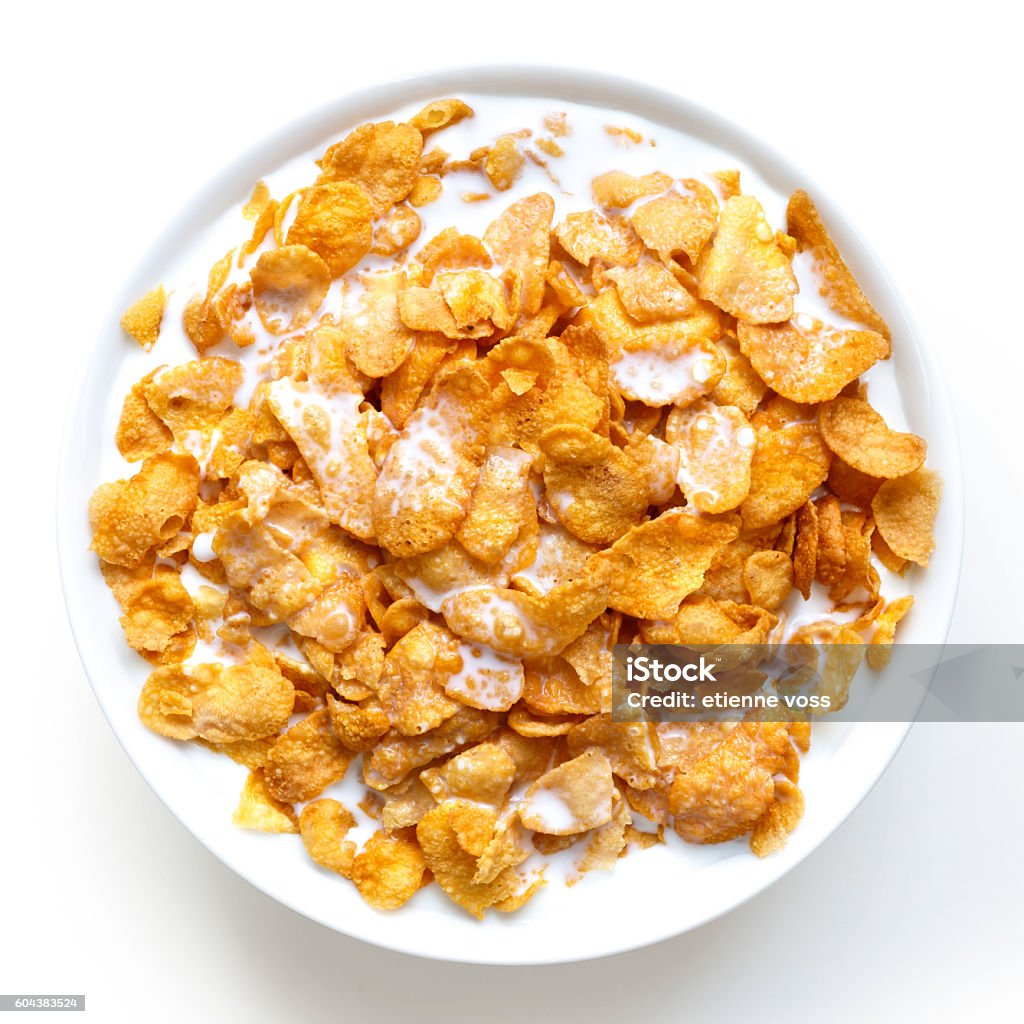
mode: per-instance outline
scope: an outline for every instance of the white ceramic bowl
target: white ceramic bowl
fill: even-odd
[[[71,408],[60,468],[58,534],[65,599],[78,650],[100,704],[129,757],[169,810],[220,860],[265,893],[302,914],[340,932],[388,948],[437,959],[498,964],[538,964],[588,959],[643,946],[697,927],[760,892],[811,853],[851,813],[884,771],[910,728],[905,723],[819,726],[801,778],[808,812],[784,850],[760,861],[741,843],[681,850],[658,848],[624,858],[610,874],[594,873],[572,889],[551,884],[520,913],[474,921],[430,887],[399,912],[384,914],[365,905],[352,887],[312,865],[295,837],[270,837],[233,828],[229,821],[245,771],[224,758],[156,736],[141,725],[136,714],[136,694],[148,668],[125,647],[114,606],[90,551],[86,508],[89,495],[103,477],[101,453],[110,449],[109,392],[129,349],[118,326],[119,313],[163,276],[177,253],[248,192],[257,176],[366,120],[383,118],[408,103],[468,92],[513,96],[542,96],[621,110],[710,142],[754,168],[767,183],[784,194],[803,186],[813,195],[846,260],[892,328],[895,341],[894,370],[909,425],[929,440],[929,464],[943,472],[947,486],[937,526],[937,552],[930,567],[912,582],[918,602],[900,637],[905,642],[943,642],[954,606],[962,553],[962,481],[959,451],[949,399],[936,367],[878,262],[823,191],[762,142],[680,97],[600,73],[516,66],[432,73],[367,90],[298,119],[219,174],[181,213],[149,251],[119,297],[85,369]]]

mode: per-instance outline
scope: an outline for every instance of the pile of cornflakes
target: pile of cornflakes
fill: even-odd
[[[692,843],[715,843],[746,836],[758,856],[781,847],[803,812],[797,773],[811,732],[804,722],[656,724],[611,719],[611,647],[617,643],[769,643],[785,635],[784,601],[823,588],[837,613],[787,635],[867,646],[869,662],[880,665],[913,598],[884,601],[877,562],[893,573],[928,562],[940,487],[921,438],[892,430],[870,403],[861,375],[890,352],[890,332],[850,274],[806,192],[790,197],[785,231],[773,228],[734,170],[699,179],[608,170],[592,180],[593,207],[556,219],[557,162],[573,139],[565,115],[550,115],[540,136],[521,130],[456,160],[435,143],[435,134],[474,112],[460,100],[439,100],[405,123],[365,123],[324,152],[315,181],[277,200],[261,182],[244,209],[253,233],[210,269],[207,288],[184,306],[183,326],[198,358],[149,372],[126,395],[115,441],[136,475],[98,487],[90,507],[94,551],[119,606],[126,642],[153,666],[137,704],[141,721],[158,734],[223,753],[249,770],[234,819],[241,827],[298,835],[315,863],[350,880],[373,907],[395,909],[432,881],[471,915],[520,908],[545,882],[527,863],[573,848],[576,877],[675,834]],[[419,210],[469,178],[464,202],[490,201],[497,215],[479,238],[451,227],[423,243]],[[814,259],[825,301],[851,330],[799,313],[794,254]],[[147,349],[158,342],[168,294],[160,287],[126,312],[122,326]],[[376,829],[359,843],[355,809],[323,794],[349,772],[362,773],[361,817]],[[546,170],[552,188],[499,207],[529,161]]]

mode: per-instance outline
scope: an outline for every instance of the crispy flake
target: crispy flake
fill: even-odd
[[[767,385],[784,397],[799,403],[816,403],[835,398],[844,388],[888,353],[888,344],[883,336],[874,332],[837,330],[803,313],[786,322],[763,325],[739,323],[738,336],[741,350]]]
[[[269,250],[261,254],[251,273],[254,305],[263,324],[273,334],[293,331],[309,322],[325,297],[330,287],[331,275],[329,267],[316,253],[302,245],[291,245],[278,249]]]
[[[734,406],[721,406],[707,400],[701,400],[685,408],[675,408],[669,413],[665,430],[666,440],[679,452],[677,481],[688,502],[701,512],[718,513],[734,509],[747,498],[751,484],[751,466],[756,446],[756,435],[742,411]]]
[[[395,204],[406,198],[418,178],[423,142],[421,131],[409,124],[386,121],[361,125],[349,134],[346,138],[329,149],[321,162],[322,172],[317,184],[345,182],[360,186],[370,203],[375,217],[379,217]]]
[[[615,542],[609,550],[594,557],[612,568],[609,606],[637,618],[672,618],[684,597],[700,588],[705,573],[717,551],[737,536],[738,526],[734,520],[709,521],[682,509],[669,509],[656,519],[634,527]]]
[[[751,196],[736,196],[726,200],[721,210],[718,229],[707,256],[702,262],[699,275],[700,295],[731,315],[753,324],[787,321],[793,314],[793,297],[799,288],[789,260],[779,247],[759,202]]]
[[[787,209],[787,231],[796,241],[800,251],[807,251],[812,254],[816,270],[821,277],[820,292],[834,311],[852,320],[859,321],[889,341],[891,337],[888,326],[867,299],[831,239],[810,196],[804,190],[797,190],[790,198]]]
[[[490,392],[485,381],[473,367],[461,367],[436,386],[409,421],[389,451],[376,486],[373,502],[374,525],[381,544],[397,556],[415,555],[437,548],[452,536],[466,514],[483,460],[491,406]]]
[[[694,179],[685,179],[681,184],[683,191],[671,191],[640,206],[632,216],[631,223],[644,244],[664,261],[682,252],[695,265],[707,244],[711,239],[718,225],[719,205],[712,191],[705,185]]]
[[[888,547],[895,555],[921,565],[927,565],[935,546],[933,529],[942,492],[942,480],[937,472],[923,468],[902,477],[886,481],[881,485],[872,502],[871,507],[878,530]]]
[[[797,423],[777,429],[762,427],[756,431],[756,447],[751,466],[751,484],[749,494],[740,507],[744,528],[754,530],[776,523],[800,507],[827,477],[832,456],[822,441],[816,425]]]
[[[167,294],[162,285],[148,293],[129,308],[122,317],[120,323],[123,330],[130,335],[145,349],[151,349],[159,337],[161,323],[167,298]]]
[[[920,468],[926,458],[927,446],[923,439],[914,434],[897,432],[888,427],[883,418],[864,400],[840,397],[822,407],[819,417],[819,426],[825,443],[848,466],[871,477],[893,478],[904,476]]]
[[[328,184],[321,184],[306,190],[299,201],[295,219],[287,233],[287,246],[304,245],[323,259],[334,277],[340,276],[353,267],[368,253],[372,243],[373,210],[368,196],[360,186],[347,181],[333,181]]]
[[[130,479],[101,485],[90,499],[89,514],[93,535],[91,547],[103,561],[132,568],[139,565],[154,548],[176,535],[184,526],[196,506],[199,481],[198,465],[192,456],[166,453],[147,457],[138,473]]]

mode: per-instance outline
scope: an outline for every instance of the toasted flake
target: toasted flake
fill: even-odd
[[[797,423],[777,429],[762,427],[756,431],[756,447],[751,467],[751,484],[749,493],[740,508],[745,529],[755,530],[776,523],[800,507],[826,478],[832,456],[823,442],[816,425]]]
[[[795,537],[792,558],[794,584],[806,601],[810,596],[811,584],[817,573],[818,531],[818,518],[817,509],[813,502],[807,501],[796,513]]]
[[[519,149],[517,139],[511,135],[502,135],[490,149],[484,163],[484,173],[493,187],[500,191],[509,190],[521,173],[525,158]]]
[[[354,386],[336,385],[320,380],[297,381],[287,376],[269,385],[268,404],[297,446],[317,483],[322,501],[329,517],[356,537],[368,539],[374,536],[371,499],[377,475],[368,450],[369,416],[359,411],[363,395]]]
[[[692,178],[681,182],[682,191],[671,191],[640,206],[631,217],[631,224],[645,245],[665,261],[683,252],[692,264],[696,264],[705,247],[711,239],[718,225],[719,205],[712,191],[704,184]]]
[[[550,835],[570,835],[598,827],[611,819],[614,787],[610,762],[598,749],[591,749],[543,774],[527,791],[519,815],[525,827]]]
[[[756,447],[756,435],[742,411],[734,406],[721,406],[706,400],[701,400],[685,408],[675,408],[669,413],[665,430],[666,439],[679,453],[677,482],[690,504],[702,512],[717,513],[734,509],[747,498],[751,484],[751,467]]]
[[[634,176],[622,171],[617,170],[603,173],[592,180],[592,194],[595,202],[602,206],[615,209],[623,209],[630,206],[638,199],[664,192],[672,186],[673,180],[670,176],[661,172],[654,172],[640,176]]]
[[[431,101],[409,120],[409,124],[421,132],[424,136],[454,124],[466,118],[474,115],[473,109],[462,100],[454,98]]]
[[[265,327],[275,334],[293,331],[309,322],[325,297],[330,287],[331,273],[327,264],[314,252],[302,245],[290,245],[262,253],[251,273],[253,288],[253,299],[259,316]]]
[[[731,315],[752,324],[775,323],[788,320],[793,315],[793,297],[799,289],[789,260],[778,246],[759,202],[751,196],[735,196],[726,200],[721,210],[718,230],[699,272],[700,295]]]
[[[418,178],[423,142],[421,131],[409,124],[386,121],[365,124],[355,129],[343,140],[329,149],[321,162],[322,172],[317,184],[345,182],[359,186],[368,198],[374,215],[378,217],[395,204],[406,198]]]
[[[554,588],[542,597],[487,585],[477,586],[452,596],[443,603],[442,611],[450,628],[467,642],[484,644],[503,654],[523,658],[558,653],[583,633],[592,621],[607,608],[611,566],[595,564],[586,576]]]
[[[180,532],[196,506],[199,481],[198,467],[193,456],[166,453],[147,457],[138,473],[129,480],[103,484],[94,492],[89,505],[90,523],[94,532],[91,548],[105,561],[129,567],[138,566],[153,549]]]
[[[844,388],[888,353],[888,344],[882,335],[869,331],[836,330],[805,314],[799,314],[787,322],[767,325],[739,324],[738,335],[741,350],[767,385],[788,399],[802,403],[816,403],[835,398]]]
[[[503,558],[521,530],[535,515],[535,507],[529,485],[532,458],[520,449],[503,446],[496,446],[488,449],[464,519],[460,525],[456,535],[461,544],[475,557],[489,564],[493,564]]]
[[[295,834],[299,832],[298,819],[292,807],[273,798],[267,790],[261,771],[257,770],[249,773],[242,791],[238,805],[232,817],[232,823],[240,827],[271,833],[286,834]]]
[[[115,439],[120,453],[131,463],[168,450],[173,439],[171,431],[150,407],[146,399],[146,389],[155,374],[159,372],[159,367],[145,376],[135,384],[125,397]]]
[[[123,330],[130,335],[145,349],[151,349],[159,337],[161,324],[167,297],[163,285],[149,292],[129,308],[122,317],[120,323]]]
[[[821,278],[820,292],[832,309],[846,318],[862,323],[889,341],[891,337],[888,326],[867,299],[831,239],[810,196],[804,190],[796,190],[790,198],[787,208],[787,231],[797,242],[799,250],[810,252],[814,260],[815,268]]]
[[[819,424],[824,441],[834,453],[855,470],[873,477],[893,478],[903,476],[916,470],[924,463],[928,447],[923,439],[914,434],[897,432],[888,427],[883,418],[864,400],[840,397],[822,407],[819,417]]]
[[[613,542],[640,519],[647,507],[647,486],[635,463],[606,439],[590,431],[576,427],[556,427],[544,434],[540,442],[545,457],[544,480],[548,501],[560,522],[580,539],[587,542],[605,544]]]
[[[784,769],[789,741],[785,725],[781,723],[743,723],[735,728],[726,739],[687,772],[677,774],[670,790],[669,804],[676,830],[686,841],[706,843],[723,842],[752,831],[771,806],[775,796],[774,775]]]
[[[893,642],[897,625],[910,611],[914,603],[913,595],[907,595],[889,603],[875,621],[875,627],[871,642],[866,652],[866,660],[871,669],[877,671],[884,669],[891,659]]]
[[[303,807],[299,821],[301,837],[307,852],[318,865],[346,877],[350,876],[356,849],[355,844],[344,837],[356,825],[355,818],[341,803],[332,799],[318,799],[308,803]]]
[[[921,565],[927,565],[935,546],[933,529],[942,492],[942,480],[937,472],[923,468],[904,476],[883,482],[870,506],[879,532],[893,554]]]
[[[410,205],[399,204],[391,208],[374,226],[370,254],[385,257],[394,257],[408,249],[418,238],[422,229],[422,220],[412,207],[422,205],[437,197],[440,187],[438,182],[438,190],[428,199],[426,194],[429,190],[414,190],[410,197]],[[421,182],[438,181],[432,178],[421,178]]]
[[[596,211],[590,210],[569,214],[555,230],[555,235],[561,245],[572,257],[585,266],[596,260],[615,266],[635,266],[643,249],[639,240],[626,220],[616,217],[608,217]]]
[[[649,262],[633,267],[615,267],[605,273],[605,277],[615,284],[622,307],[637,323],[642,324],[688,316],[696,310],[697,300],[663,267],[658,264]]]
[[[372,835],[355,858],[351,867],[351,877],[364,900],[378,910],[394,910],[406,903],[421,887],[426,864],[423,853],[417,843],[403,837],[379,831]]]
[[[682,599],[700,587],[704,574],[718,550],[737,536],[738,528],[736,521],[709,521],[682,509],[669,509],[656,519],[634,527],[604,552],[595,557],[599,563],[606,563],[612,567],[608,606],[638,618],[670,618],[677,610]]]
[[[408,357],[415,343],[415,334],[403,323],[399,313],[398,296],[405,284],[405,275],[400,272],[383,271],[364,275],[362,279],[364,290],[355,308],[339,322],[339,329],[344,339],[346,353],[354,366],[362,373],[371,378],[384,378],[395,372]]]
[[[539,310],[543,301],[545,279],[548,266],[550,245],[549,237],[555,202],[545,193],[538,193],[516,202],[506,209],[486,230],[484,240],[496,259],[508,270],[517,273],[522,283],[522,289],[519,313],[532,316]]]
[[[744,582],[750,596],[750,603],[774,612],[781,605],[793,587],[794,581],[793,565],[789,557],[781,551],[771,550],[752,554],[747,560],[744,569]]]
[[[327,786],[343,777],[354,754],[340,743],[331,726],[329,711],[323,708],[313,712],[282,735],[268,753],[264,771],[268,792],[277,799],[287,802],[303,802],[315,797]]]
[[[803,816],[804,806],[804,798],[800,789],[793,783],[784,779],[774,781],[773,801],[763,816],[756,824],[750,838],[751,850],[761,858],[783,847]]]
[[[484,379],[470,366],[457,369],[433,390],[425,403],[414,413],[389,451],[376,486],[373,502],[374,525],[381,544],[397,555],[414,555],[437,548],[452,536],[466,514],[483,459],[491,405],[490,392]]]
[[[288,231],[287,246],[304,245],[323,259],[334,277],[338,277],[353,267],[368,253],[372,243],[372,206],[367,194],[359,185],[346,181],[332,181],[306,190],[300,199],[295,219]]]
[[[476,917],[482,919],[487,908],[514,895],[520,887],[518,876],[512,867],[502,869],[490,882],[476,882],[477,859],[463,850],[450,820],[451,809],[445,804],[441,804],[426,814],[417,825],[417,836],[428,867],[441,887],[451,899]]]

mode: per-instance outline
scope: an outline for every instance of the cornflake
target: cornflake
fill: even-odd
[[[799,288],[789,259],[779,247],[759,202],[749,195],[728,198],[721,209],[718,228],[706,259],[701,266],[699,276],[700,295],[731,315],[752,324],[773,323],[787,320],[793,314],[793,297]]]
[[[129,308],[121,318],[121,328],[134,338],[145,349],[151,349],[159,337],[161,323],[167,298],[165,289],[161,286],[148,293]]]

